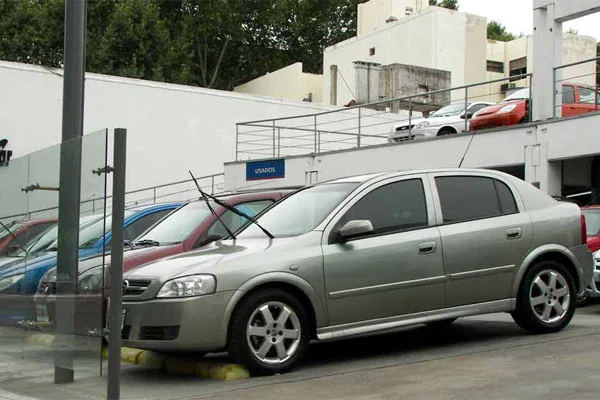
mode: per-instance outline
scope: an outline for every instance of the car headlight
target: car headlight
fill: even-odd
[[[215,293],[216,287],[216,280],[214,276],[210,275],[192,275],[173,279],[164,283],[156,297],[159,298],[170,298],[191,297],[205,295]]]
[[[80,293],[84,293],[97,292],[102,291],[104,285],[106,281],[106,274],[109,268],[104,268],[104,265],[99,265],[88,270],[84,272],[79,276],[78,281],[78,289]]]
[[[20,274],[18,275],[14,275],[4,279],[0,280],[0,291],[2,291],[12,286],[17,283],[22,279],[24,278],[25,274]]]
[[[498,114],[508,113],[514,110],[517,106],[513,104],[512,105],[508,105],[501,108],[498,112]]]
[[[425,122],[422,122],[418,124],[417,124],[415,128],[417,129],[426,128],[430,126],[430,123],[427,121],[423,121]]]

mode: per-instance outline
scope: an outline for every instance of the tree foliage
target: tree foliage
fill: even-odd
[[[322,55],[325,47],[355,36],[357,4],[366,0],[94,0],[88,2],[87,39],[87,71],[222,89],[230,89],[236,85],[298,61],[303,62],[307,72],[322,73]],[[0,59],[56,67],[61,66],[63,58],[64,0],[0,0]]]
[[[487,38],[490,39],[502,41],[510,41],[515,39],[518,37],[513,34],[507,31],[505,26],[500,23],[496,21],[489,21],[487,28]]]
[[[429,5],[434,6],[450,9],[454,10],[458,10],[458,0],[429,0]]]

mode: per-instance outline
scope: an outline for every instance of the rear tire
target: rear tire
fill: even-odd
[[[444,127],[439,131],[437,136],[443,136],[453,134],[457,133],[453,129],[448,127]]]
[[[233,313],[230,325],[228,344],[228,350],[232,358],[237,362],[247,367],[253,375],[260,375],[280,373],[291,369],[303,358],[309,345],[310,331],[310,324],[307,312],[301,302],[294,296],[280,289],[273,288],[259,291],[251,294],[240,302]]]
[[[569,272],[561,263],[550,260],[536,262],[526,273],[519,288],[516,309],[512,314],[513,318],[518,325],[531,333],[542,334],[560,331],[567,326],[573,317],[576,309],[577,297],[574,280]]]

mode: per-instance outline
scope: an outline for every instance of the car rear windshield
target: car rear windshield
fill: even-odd
[[[301,235],[308,232],[318,226],[334,208],[342,202],[359,184],[354,182],[336,183],[324,184],[304,189],[293,194],[276,204],[258,219],[259,223],[277,238]],[[255,237],[264,236],[263,232],[255,225],[250,225],[241,232],[237,237]]]
[[[458,104],[450,105],[443,107],[435,112],[428,117],[430,118],[453,116],[458,115],[465,110],[465,105],[464,103],[462,104]]]
[[[600,233],[600,210],[582,210],[586,220],[587,236],[598,236]]]

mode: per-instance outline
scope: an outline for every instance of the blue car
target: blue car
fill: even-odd
[[[21,320],[31,318],[33,313],[31,300],[36,291],[40,280],[46,271],[56,266],[57,256],[57,245],[56,232],[51,230],[41,237],[24,255],[0,266],[0,323],[4,325],[12,325]],[[85,258],[101,254],[104,248],[109,248],[112,236],[111,227],[111,216],[106,217],[106,221],[100,216],[86,218],[80,225],[79,240],[79,258]],[[124,240],[130,241],[136,238],[147,229],[172,211],[179,207],[182,203],[169,203],[144,206],[137,206],[125,210],[124,231]],[[48,238],[54,239],[49,242]]]

